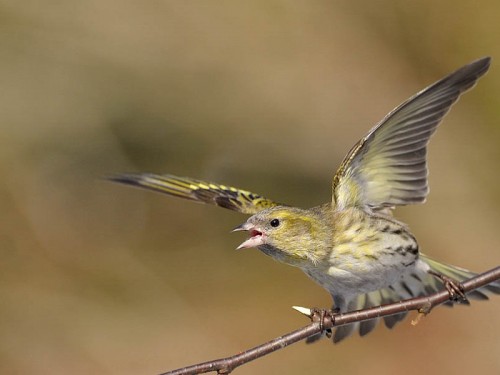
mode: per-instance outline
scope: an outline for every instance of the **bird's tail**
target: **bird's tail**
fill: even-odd
[[[460,282],[462,282],[477,275],[477,274],[468,270],[434,260],[423,254],[421,254],[419,258],[430,266],[431,270],[437,273],[448,277]],[[467,297],[473,299],[484,300],[488,299],[487,293],[500,294],[500,282],[496,281],[476,290],[467,293]],[[430,286],[433,288],[429,292],[441,290],[445,287],[434,277],[426,275],[426,279],[423,280],[425,287]]]
[[[360,295],[350,301],[344,306],[340,307],[342,312],[360,310],[375,306],[383,305],[407,299],[428,295],[444,289],[445,287],[441,281],[437,278],[428,273],[413,274],[401,281],[387,288]],[[475,276],[477,274],[465,269],[439,262],[430,258],[426,255],[420,254],[420,259],[429,265],[430,269],[434,272],[448,277],[459,282],[462,282]],[[376,326],[379,319],[376,319],[360,322],[338,327],[334,332],[333,339],[335,343],[340,341],[349,336],[358,329],[360,336],[364,336],[372,331]],[[466,294],[468,298],[476,300],[488,300],[488,293],[500,294],[500,282],[497,281],[470,292]],[[407,312],[384,317],[383,318],[386,327],[392,329],[395,325],[406,317]],[[453,306],[452,301],[444,303],[448,306]],[[311,342],[318,337],[312,337],[315,338],[307,341]],[[467,304],[470,302],[466,301],[463,303]]]

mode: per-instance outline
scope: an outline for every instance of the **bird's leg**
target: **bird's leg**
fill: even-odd
[[[340,309],[334,308],[330,310],[317,308],[311,308],[311,319],[314,321],[318,321],[320,326],[320,333],[324,332],[327,337],[330,338],[332,337],[332,328],[324,328],[324,322],[327,317],[333,324],[335,321],[335,316],[340,313]]]
[[[439,273],[432,270],[428,270],[429,274],[439,279],[444,285],[450,295],[450,299],[454,301],[454,302],[467,301],[467,298],[464,292],[463,285],[459,282],[449,277]]]

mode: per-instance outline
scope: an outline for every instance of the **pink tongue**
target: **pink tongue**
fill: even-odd
[[[261,236],[262,234],[261,232],[256,230],[252,230],[250,234],[250,237]]]

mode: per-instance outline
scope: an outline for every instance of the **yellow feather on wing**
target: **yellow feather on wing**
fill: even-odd
[[[351,207],[361,207],[377,210],[400,205],[423,203],[428,193],[426,153],[429,140],[443,118],[462,93],[473,87],[477,81],[489,68],[490,58],[486,57],[470,63],[413,96],[391,112],[350,150],[333,179],[333,203],[340,209]]]
[[[279,205],[279,204],[257,194],[244,190],[220,184],[184,177],[180,177],[168,174],[160,175],[145,173],[140,173],[136,174],[122,174],[109,177],[110,180],[143,188],[194,201],[215,205],[246,214],[254,214],[265,209]]]

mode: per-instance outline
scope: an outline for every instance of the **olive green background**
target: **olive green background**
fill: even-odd
[[[500,264],[499,200],[500,123],[500,3],[496,1],[449,0],[439,1],[150,1],[85,0],[79,1],[0,1],[0,374],[152,374],[235,353],[306,324],[306,319],[291,310],[290,306],[330,306],[330,297],[298,270],[276,263],[256,250],[234,251],[245,236],[228,232],[246,218],[236,213],[113,184],[101,177],[118,172],[146,171],[196,177],[245,188],[286,203],[306,208],[330,200],[331,178],[348,149],[396,105],[419,90],[471,60],[490,54],[493,59],[490,73],[455,106],[431,142],[429,154],[431,192],[427,204],[397,210],[396,215],[410,225],[425,252],[441,260],[481,272]],[[335,347],[326,340],[311,346],[300,343],[240,368],[238,374],[310,373],[379,374],[500,373],[500,297],[486,303],[478,302],[469,307],[439,308],[414,328],[407,320],[391,331],[381,327],[365,338],[354,337]]]

